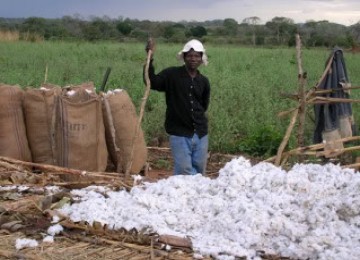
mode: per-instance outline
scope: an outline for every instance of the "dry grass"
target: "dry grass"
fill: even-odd
[[[27,248],[19,250],[15,248],[16,239],[27,237],[22,232],[10,233],[2,232],[0,235],[0,259],[35,259],[40,260],[50,259],[54,260],[59,259],[129,259],[137,260],[148,259],[161,260],[159,259],[188,260],[193,259],[191,253],[178,250],[172,250],[169,252],[150,246],[145,246],[133,244],[128,244],[117,241],[112,241],[108,240],[108,244],[96,239],[83,235],[82,238],[83,241],[79,240],[76,236],[74,238],[67,236],[59,236],[55,237],[54,243],[44,243],[39,242],[39,246],[35,248]]]
[[[35,33],[26,32],[21,35],[21,39],[26,41],[35,42],[42,42],[44,41],[44,37],[39,35]]]
[[[25,32],[27,33],[21,33],[17,31],[4,31],[0,30],[0,42],[16,42],[21,40],[33,42],[42,42],[44,41],[44,37],[39,35],[35,33]]]
[[[8,42],[14,42],[19,40],[20,38],[20,33],[17,31],[0,31],[0,41],[5,42],[5,41]]]

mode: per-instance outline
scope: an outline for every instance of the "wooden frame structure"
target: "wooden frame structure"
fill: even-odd
[[[333,153],[337,155],[357,150],[360,150],[360,146],[356,146],[340,149],[336,149],[329,151],[324,151],[325,145],[324,143],[316,144],[308,146],[304,146],[304,128],[306,116],[307,105],[338,103],[360,103],[360,99],[332,98],[320,97],[316,95],[330,93],[334,91],[341,90],[359,89],[360,86],[355,87],[351,87],[350,84],[338,89],[325,90],[319,89],[319,86],[331,68],[331,65],[334,58],[333,54],[329,59],[325,69],[316,86],[307,91],[305,90],[306,80],[306,72],[303,71],[301,53],[301,40],[298,33],[296,37],[297,65],[298,63],[298,93],[294,95],[287,95],[287,97],[298,100],[297,106],[287,111],[280,112],[277,116],[281,117],[292,114],[287,130],[279,147],[276,156],[269,158],[265,161],[270,162],[274,162],[275,165],[282,166],[286,163],[290,156],[297,155],[301,163],[306,155],[315,156],[317,157],[330,155],[328,153]],[[284,152],[297,122],[298,122],[297,135],[297,148],[293,149],[294,150]],[[354,136],[340,139],[333,141],[334,143],[339,142],[344,143],[352,141],[360,140],[360,136]],[[360,167],[360,163],[343,166],[345,167],[356,168]]]

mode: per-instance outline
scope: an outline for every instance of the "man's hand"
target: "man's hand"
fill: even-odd
[[[151,57],[154,54],[155,50],[155,40],[154,42],[153,38],[149,37],[149,39],[148,39],[146,44],[145,51],[148,53],[151,49],[151,55],[152,53]]]

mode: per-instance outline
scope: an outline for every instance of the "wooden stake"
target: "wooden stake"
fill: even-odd
[[[299,34],[296,34],[296,48],[297,52],[298,74],[298,82],[299,80],[298,95],[300,100],[299,109],[299,119],[297,137],[297,143],[298,147],[300,147],[304,146],[304,129],[306,112],[306,108],[305,89],[306,75],[303,71],[302,65],[301,50],[301,40]],[[299,161],[302,162],[304,158],[301,156],[298,157]]]
[[[295,111],[294,109],[293,115],[291,119],[290,123],[288,127],[285,135],[278,149],[276,158],[275,163],[275,165],[279,166],[281,162],[281,159],[283,151],[285,148],[288,142],[291,135],[291,133],[295,125],[297,118],[299,110],[300,109],[296,109]]]
[[[135,145],[135,142],[140,132],[142,118],[143,118],[145,107],[150,91],[151,87],[151,83],[149,77],[149,66],[152,54],[152,50],[149,50],[147,54],[147,59],[145,67],[145,72],[144,70],[145,76],[146,86],[143,98],[142,99],[141,105],[138,122],[132,142],[132,147],[130,156],[130,160],[127,166],[126,172],[125,173],[125,177],[129,177],[133,161]]]
[[[48,64],[46,64],[45,72],[44,79],[44,84],[47,83],[48,73]]]

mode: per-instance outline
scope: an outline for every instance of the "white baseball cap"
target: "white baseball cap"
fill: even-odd
[[[208,58],[205,52],[205,49],[203,45],[199,40],[194,39],[189,41],[184,45],[184,46],[182,50],[177,54],[177,58],[182,61],[184,60],[184,54],[192,49],[197,52],[202,52],[202,63],[206,66],[208,63]]]

